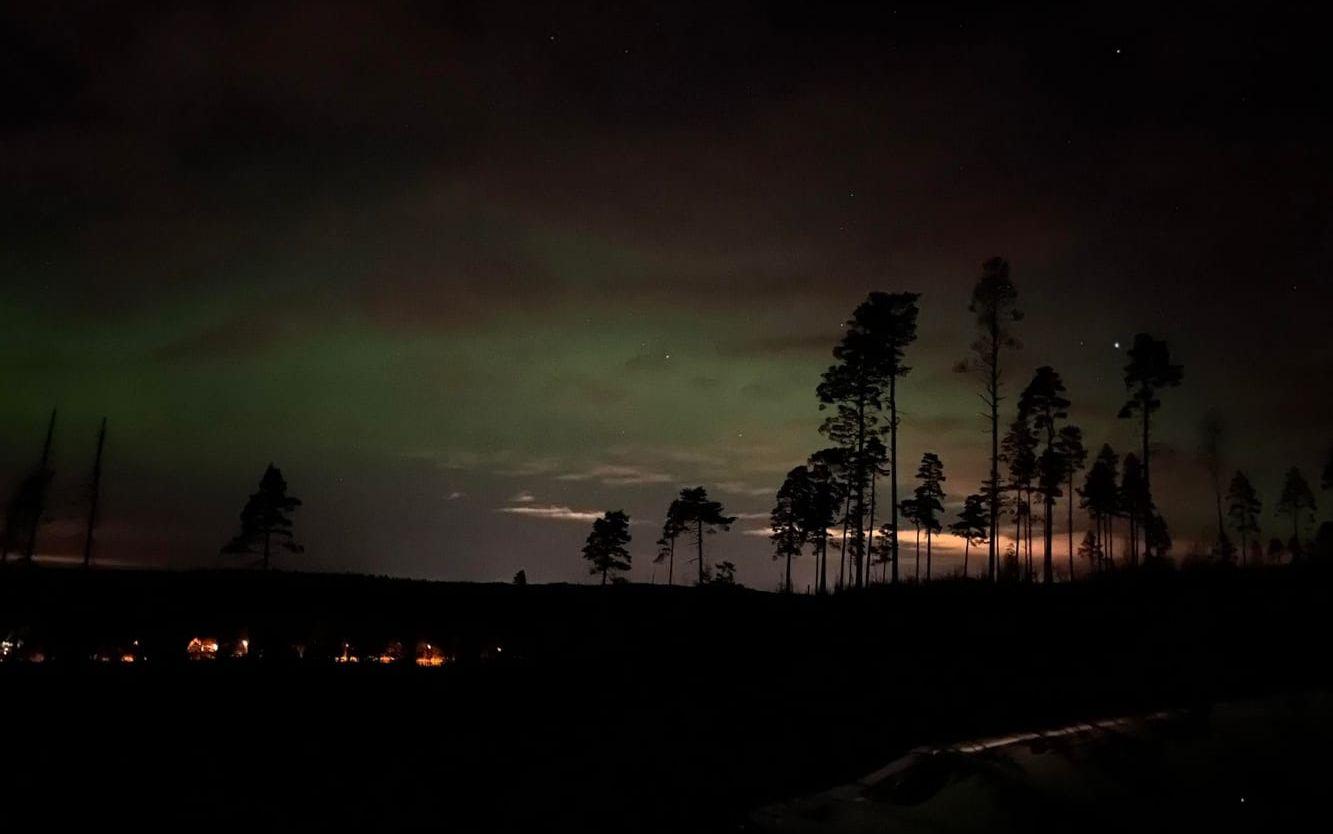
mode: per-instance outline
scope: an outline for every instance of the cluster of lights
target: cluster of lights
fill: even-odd
[[[419,642],[413,655],[406,654],[401,643],[393,640],[380,651],[364,655],[365,661],[373,664],[390,665],[406,659],[419,668],[438,668],[454,662],[456,657],[431,642]],[[185,648],[186,658],[192,661],[214,661],[220,658],[243,659],[249,656],[250,644],[248,637],[225,643],[212,636],[195,636],[190,639]],[[139,640],[131,640],[129,646],[97,651],[88,657],[95,663],[118,663],[128,665],[146,662]],[[47,659],[45,654],[38,650],[22,653],[24,642],[20,639],[0,640],[0,662],[14,660],[41,663]],[[364,656],[357,653],[350,642],[343,642],[332,660],[338,664],[359,664]],[[483,657],[503,654],[503,646],[493,645],[483,652]],[[304,644],[293,646],[298,659],[304,659],[306,654]]]

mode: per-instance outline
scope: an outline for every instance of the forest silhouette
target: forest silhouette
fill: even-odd
[[[907,498],[898,456],[899,435],[914,428],[902,415],[898,382],[913,370],[908,361],[923,297],[917,292],[872,292],[850,314],[814,393],[824,417],[817,430],[830,444],[810,453],[805,463],[791,469],[778,488],[769,517],[773,559],[783,565],[779,590],[793,594],[792,565],[808,554],[813,560],[812,594],[942,578],[934,569],[934,539],[946,531],[962,541],[963,565],[951,578],[1049,583],[1168,563],[1173,539],[1153,486],[1153,421],[1169,391],[1186,379],[1166,340],[1143,332],[1134,337],[1123,372],[1125,400],[1116,417],[1136,424],[1139,448],[1122,454],[1104,442],[1092,456],[1084,430],[1069,419],[1073,403],[1060,372],[1043,364],[1020,389],[1009,373],[1010,355],[1023,349],[1018,330],[1025,319],[1009,262],[996,256],[982,263],[967,309],[975,318],[976,339],[954,370],[976,378],[990,440],[989,476],[951,502],[945,463],[936,451],[924,452]],[[1298,465],[1287,470],[1272,507],[1291,526],[1264,539],[1262,494],[1245,471],[1224,478],[1223,421],[1215,410],[1200,425],[1200,454],[1208,469],[1217,525],[1207,556],[1216,565],[1250,567],[1333,557],[1333,522],[1318,523],[1317,496]],[[725,559],[710,570],[704,542],[736,521],[703,485],[681,489],[666,509],[654,563],[664,564],[666,585],[675,585],[678,554],[698,585],[735,583],[735,564]],[[302,503],[289,495],[283,474],[271,462],[240,514],[239,531],[219,551],[237,566],[271,567],[275,549],[294,556],[304,552],[294,537],[292,514]],[[11,489],[0,534],[0,564],[33,565],[55,475],[51,460],[58,413],[51,411],[38,461]],[[623,510],[609,510],[595,521],[582,554],[601,583],[620,582],[632,566],[630,518]],[[108,421],[102,418],[87,496],[82,565],[92,568]],[[1321,469],[1320,491],[1333,490],[1333,445]],[[913,532],[911,571],[901,565],[904,525]],[[985,555],[983,569],[970,571],[972,548]],[[1078,545],[1076,510],[1087,520]],[[1055,543],[1063,521],[1063,555]],[[676,553],[683,538],[690,553]]]

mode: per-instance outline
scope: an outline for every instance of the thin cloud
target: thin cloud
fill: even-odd
[[[724,481],[716,485],[717,491],[727,494],[758,497],[773,494],[774,489],[769,487],[757,487],[751,484],[738,481]]]
[[[509,499],[510,503],[526,504],[535,502],[535,497],[530,491],[522,490]]]
[[[565,473],[556,477],[557,480],[574,482],[585,481],[597,481],[603,485],[616,486],[658,484],[674,482],[674,477],[667,473],[652,471],[633,466],[621,465],[601,465],[582,472]]]
[[[599,511],[576,510],[564,505],[526,505],[520,506],[501,507],[496,511],[520,516],[548,520],[563,521],[590,522],[602,517],[603,513]]]

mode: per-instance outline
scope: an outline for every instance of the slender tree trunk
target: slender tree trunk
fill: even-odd
[[[872,566],[870,562],[870,555],[874,553],[873,545],[875,528],[874,524],[876,508],[876,498],[877,476],[876,470],[872,468],[870,482],[869,520],[867,527],[867,542],[865,550],[866,556],[866,584],[869,585],[873,581]]]
[[[696,522],[697,526],[696,531],[697,548],[698,570],[698,583],[701,587],[704,583],[705,575],[702,522],[701,519]]]
[[[1074,491],[1073,472],[1071,468],[1068,480],[1068,523],[1067,527],[1068,545],[1069,581],[1073,582],[1075,577],[1074,520]]]
[[[915,583],[920,584],[921,578],[920,567],[921,569],[920,554],[920,526],[917,525],[915,535]]]
[[[863,392],[858,399],[858,412],[856,466],[857,475],[856,530],[853,549],[853,553],[856,587],[860,588],[864,586],[865,538],[864,531],[865,513],[866,464],[864,451],[865,431],[865,398]]]
[[[601,572],[601,585],[605,587],[607,580],[607,570],[604,566]]]
[[[1143,464],[1143,480],[1145,500],[1144,544],[1143,555],[1145,561],[1152,557],[1152,545],[1149,532],[1151,528],[1146,517],[1147,509],[1153,505],[1150,481],[1150,462],[1149,458],[1150,438],[1150,410],[1149,403],[1152,397],[1145,397],[1142,404],[1143,420],[1143,437],[1142,442]]]
[[[1052,526],[1054,511],[1054,499],[1046,494],[1044,502],[1044,518],[1043,522],[1044,540],[1044,583],[1048,585],[1053,584],[1053,533]]]
[[[1014,551],[1017,574],[1016,579],[1021,582],[1023,568],[1022,549],[1023,541],[1022,526],[1023,522],[1021,492],[1015,489],[1015,534]]]
[[[820,571],[818,585],[818,590],[820,594],[827,594],[827,554],[828,534],[825,530],[821,535],[820,544]]]
[[[849,489],[844,508],[844,516],[840,554],[840,560],[839,577],[837,587],[839,591],[846,587],[847,546],[851,509],[851,499],[852,491]]]
[[[264,539],[263,562],[263,569],[267,571],[269,569],[270,561],[270,547],[271,533],[266,530]]]
[[[785,591],[788,595],[792,593],[792,587],[791,564],[792,558],[789,551],[786,556],[786,568]]]
[[[891,543],[892,573],[892,582],[896,584],[899,579],[899,543],[898,538],[899,528],[897,442],[898,421],[896,407],[896,374],[891,374],[889,382],[890,438],[891,500],[891,528],[893,537]]]
[[[970,533],[969,536],[965,538],[965,556],[963,568],[963,577],[965,580],[968,576],[968,563],[970,548]]]
[[[932,573],[932,545],[933,531],[928,527],[926,533],[926,579],[928,583],[931,579]]]
[[[989,551],[989,562],[990,580],[994,583],[998,578],[997,552],[999,525],[999,484],[998,471],[999,455],[998,410],[999,398],[998,394],[999,374],[998,358],[999,348],[999,323],[997,314],[989,323],[991,342],[989,394],[989,403],[991,411],[991,494],[990,498],[991,522],[991,541]]]
[[[56,410],[52,409],[37,476],[40,480],[37,487],[28,534],[25,552],[25,561],[31,563],[35,555],[38,530],[45,511],[45,502],[48,483],[46,474],[48,470],[54,427],[56,419]]]
[[[1032,513],[1033,505],[1031,487],[1026,492],[1026,500],[1027,511],[1025,523],[1027,581],[1031,583],[1035,579],[1033,546],[1033,525],[1034,521]]]
[[[100,486],[101,468],[107,422],[104,416],[100,428],[93,470],[90,494],[90,508],[87,524],[83,557],[83,564],[86,569],[92,565],[93,537],[97,520]]]
[[[674,552],[676,536],[672,536],[669,540],[668,567],[668,585],[670,588],[673,584],[674,562]]]

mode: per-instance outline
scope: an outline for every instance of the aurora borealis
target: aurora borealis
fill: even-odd
[[[308,552],[287,565],[449,579],[580,581],[588,514],[623,507],[634,519],[634,580],[649,581],[661,514],[676,489],[701,482],[742,520],[710,545],[749,586],[774,588],[778,574],[760,529],[784,472],[822,444],[814,389],[844,319],[870,289],[921,291],[921,330],[901,392],[903,470],[931,448],[944,459],[951,510],[981,479],[988,444],[974,380],[951,371],[973,338],[966,300],[983,259],[998,254],[1010,260],[1025,316],[1007,376],[1011,396],[1040,364],[1060,369],[1089,444],[1133,448],[1135,426],[1118,419],[1124,349],[1139,330],[1166,338],[1185,369],[1185,385],[1164,395],[1153,484],[1182,553],[1209,533],[1213,510],[1195,430],[1209,408],[1226,420],[1226,471],[1248,470],[1271,511],[1283,470],[1297,465],[1313,478],[1331,442],[1330,103],[1315,32],[1292,10],[1264,18],[1096,6],[999,13],[929,4],[896,6],[503,4],[349,4],[278,2],[131,10],[79,2],[0,12],[6,98],[0,141],[0,472],[8,489],[36,459],[48,410],[58,408],[54,494],[41,552],[75,554],[98,418],[110,419],[99,551],[108,562],[213,566],[244,500],[271,459],[304,502],[296,527]]]

